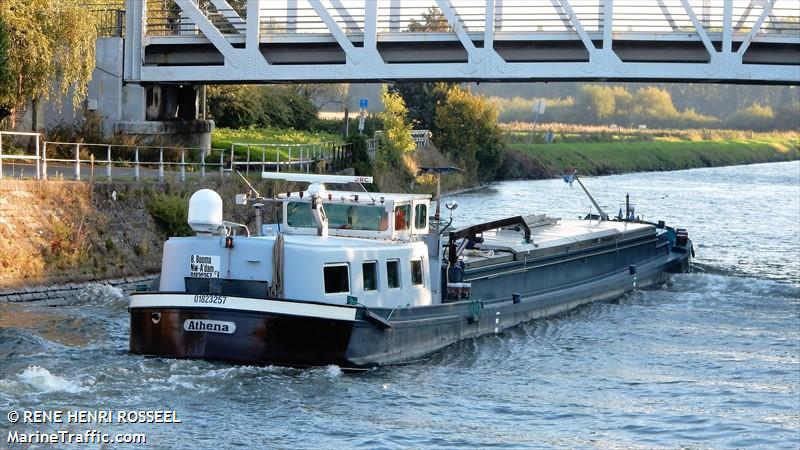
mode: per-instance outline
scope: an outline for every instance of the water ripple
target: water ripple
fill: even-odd
[[[612,199],[630,189],[640,212],[687,225],[699,248],[695,271],[677,276],[660,289],[633,292],[615,301],[588,305],[562,315],[521,325],[502,334],[457,343],[421,361],[357,374],[344,373],[336,366],[305,370],[143,357],[127,354],[128,322],[125,297],[117,290],[98,284],[62,308],[0,304],[0,408],[176,409],[183,421],[179,434],[172,428],[115,425],[112,432],[145,431],[154,448],[346,447],[375,448],[565,448],[596,449],[705,448],[800,448],[800,306],[800,195],[774,196],[776,182],[800,177],[800,163],[796,163],[605,177],[590,181],[597,198]],[[498,216],[522,205],[531,210],[514,213],[557,212],[567,204],[566,218],[586,211],[583,194],[565,187],[562,181],[502,183],[486,191],[459,196],[461,219],[489,203]],[[510,206],[503,198],[520,199]]]

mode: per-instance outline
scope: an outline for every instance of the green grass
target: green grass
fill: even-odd
[[[327,142],[341,143],[342,139],[338,135],[326,133],[319,133],[289,129],[254,128],[240,129],[219,128],[212,132],[212,148],[230,150],[232,144],[313,144]],[[266,159],[270,161],[274,160],[279,147],[266,148]],[[251,152],[251,159],[261,159],[262,147],[252,147]],[[236,154],[242,156],[246,154],[247,148],[237,146]],[[283,159],[289,155],[286,148],[279,150]]]
[[[762,135],[756,138],[739,138],[695,141],[659,138],[653,141],[641,142],[556,143],[552,144],[509,144],[508,149],[519,151],[538,161],[539,165],[552,174],[558,174],[569,168],[577,168],[581,174],[602,174],[645,171],[677,170],[692,168],[783,161],[800,159],[800,139],[794,137]]]

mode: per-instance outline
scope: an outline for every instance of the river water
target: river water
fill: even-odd
[[[5,448],[8,430],[34,431],[98,429],[107,433],[145,432],[148,444],[123,448],[409,447],[606,448],[799,448],[800,437],[800,162],[785,163],[587,178],[584,182],[613,215],[628,192],[643,218],[687,227],[697,249],[695,272],[675,276],[664,288],[635,292],[613,302],[588,305],[565,315],[524,325],[500,335],[462,342],[421,362],[350,375],[334,367],[304,370],[150,358],[129,355],[126,297],[107,286],[90,289],[68,306],[53,308],[0,303],[0,448]],[[588,201],[576,184],[571,188],[560,180],[504,182],[488,189],[456,195],[458,224],[519,213],[541,213],[569,217],[589,213]],[[182,424],[11,425],[4,419],[8,410],[176,410]]]

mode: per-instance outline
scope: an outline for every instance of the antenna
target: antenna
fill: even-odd
[[[375,199],[371,194],[365,187],[362,183],[358,183],[362,188],[367,195],[369,196],[372,201],[373,205],[375,203]]]
[[[367,176],[326,175],[316,174],[291,173],[283,172],[262,172],[262,179],[276,180],[280,180],[296,182],[319,183],[319,184],[330,183],[338,184],[357,183],[361,184],[366,183],[371,184],[373,181],[373,177]]]

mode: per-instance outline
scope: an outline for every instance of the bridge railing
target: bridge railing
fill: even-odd
[[[602,34],[604,30],[604,16],[613,12],[613,31],[617,33],[635,32],[695,32],[695,26],[682,0],[563,0],[530,0],[494,2],[493,28],[495,32],[520,33],[578,33],[570,16],[570,10],[585,32]],[[404,0],[394,4],[379,7],[375,16],[377,31],[381,33],[437,33],[453,35],[453,27],[434,0]],[[291,2],[262,2],[259,27],[262,34],[289,34],[332,35],[328,25],[307,0]],[[147,1],[146,34],[153,36],[175,36],[202,35],[199,25],[173,1]],[[201,0],[197,6],[207,20],[223,35],[244,37],[246,30],[247,8],[224,7],[225,3]],[[367,12],[363,1],[343,0],[326,9],[331,18],[349,38],[363,37],[367,21]],[[799,35],[798,0],[774,0],[770,13],[758,31],[764,34]],[[482,34],[486,29],[487,5],[475,0],[450,0],[458,24],[468,33]],[[726,21],[723,0],[688,0],[688,4],[704,27],[709,33],[722,33]],[[754,27],[767,0],[732,0],[733,34],[746,34]],[[118,23],[119,17],[109,19]]]
[[[95,15],[97,25],[98,37],[125,37],[125,11],[122,9],[94,9],[91,13]]]

